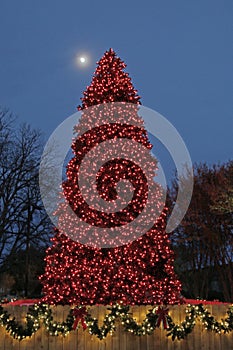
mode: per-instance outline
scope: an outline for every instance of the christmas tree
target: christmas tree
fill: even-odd
[[[126,304],[172,304],[180,302],[181,285],[174,272],[174,259],[168,235],[165,231],[166,221],[166,207],[161,213],[161,190],[154,180],[156,161],[150,152],[152,146],[149,141],[142,119],[137,113],[140,99],[128,75],[124,70],[126,66],[111,48],[99,61],[91,85],[85,90],[82,105],[78,107],[82,114],[79,124],[75,126],[77,136],[72,145],[74,155],[67,167],[67,178],[63,183],[63,191],[69,205],[83,224],[75,226],[72,219],[67,213],[67,203],[60,203],[57,212],[59,216],[59,228],[52,239],[53,245],[47,249],[45,274],[41,277],[44,296],[42,301],[51,304],[74,304],[78,305],[111,304],[122,301]],[[112,203],[118,197],[117,184],[123,180],[127,180],[123,192],[131,191],[133,186],[133,195],[126,207],[110,212],[103,211],[93,208],[94,198],[92,186],[87,181],[85,185],[91,204],[85,201],[77,180],[83,159],[91,150],[105,141],[109,141],[112,148],[109,153],[113,157],[103,166],[97,164],[96,186],[99,194],[104,201]],[[130,160],[115,156],[116,143],[118,139],[130,140],[144,146],[146,153],[138,154],[138,149],[130,146],[130,152],[139,159],[139,164],[144,162],[147,173],[146,177],[139,165]],[[87,162],[85,170],[86,177],[89,178],[88,172],[95,160]],[[139,234],[152,221],[154,222],[145,233]],[[145,207],[150,200],[152,205],[150,210],[146,212]],[[121,226],[124,234],[114,235]],[[152,190],[152,195],[147,194],[149,185]],[[116,117],[116,122],[112,123],[111,116]],[[101,158],[98,150],[94,157]],[[127,225],[135,220],[136,226]]]

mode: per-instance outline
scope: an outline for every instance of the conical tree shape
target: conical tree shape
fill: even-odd
[[[137,114],[137,107],[140,102],[139,97],[128,76],[123,70],[125,65],[110,48],[105,54],[99,62],[91,84],[84,93],[82,100],[82,105],[78,107],[83,113],[79,124],[75,127],[78,137],[73,143],[72,147],[74,155],[67,167],[67,180],[63,182],[63,190],[66,198],[77,217],[81,218],[84,224],[76,229],[72,224],[72,218],[67,216],[65,204],[60,204],[58,209],[59,217],[59,227],[53,239],[53,245],[47,251],[45,274],[41,278],[44,294],[43,301],[52,304],[110,304],[121,301],[128,304],[172,304],[180,302],[180,295],[181,285],[174,272],[174,260],[168,236],[165,232],[166,214],[166,208],[149,230],[141,236],[135,235],[134,228],[127,229],[127,224],[138,219],[137,230],[143,228],[146,222],[154,218],[154,214],[161,206],[161,191],[154,181],[156,162],[150,153],[151,145],[143,125],[143,121]],[[82,161],[96,146],[109,141],[112,148],[109,152],[114,154],[115,143],[117,139],[132,140],[137,144],[143,145],[147,152],[137,155],[138,149],[132,146],[130,151],[139,158],[139,164],[145,163],[147,171],[147,178],[138,165],[128,159],[123,159],[114,157],[99,169],[97,176],[97,186],[100,196],[106,201],[111,201],[117,198],[116,186],[120,180],[130,180],[134,193],[132,198],[126,207],[118,211],[109,213],[95,209],[84,200],[78,181]],[[141,214],[149,198],[147,189],[149,185],[153,188],[151,199],[155,206],[145,219]],[[114,245],[118,238],[111,238],[111,229],[120,226],[125,228],[124,240],[129,238],[126,244],[119,237],[119,244]],[[109,122],[103,109],[99,109],[99,105],[103,104],[107,108],[110,102],[123,102],[123,104],[111,104],[107,114],[115,115],[119,107],[122,113],[118,114],[115,122]],[[92,167],[95,162],[95,157],[93,162],[87,163],[85,170],[88,178],[88,167]],[[77,242],[69,238],[71,233],[79,238]],[[93,241],[99,243],[105,248],[93,247]],[[87,183],[86,189],[92,196],[92,189]],[[90,235],[86,223],[92,228],[93,236]],[[86,244],[82,244],[82,238],[88,239]],[[100,155],[97,150],[96,156],[98,160]],[[99,236],[98,227],[102,230]]]
[[[84,93],[84,97],[81,98],[82,102],[82,106],[79,106],[78,109],[84,109],[94,105],[111,102],[125,102],[134,103],[138,104],[140,98],[137,94],[137,90],[135,90],[127,73],[122,70],[127,66],[120,58],[116,56],[115,52],[111,49],[105,53],[98,63],[98,66],[94,74],[91,84],[87,88]]]

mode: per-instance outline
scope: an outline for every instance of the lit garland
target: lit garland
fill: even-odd
[[[159,307],[155,307],[149,311],[141,324],[138,324],[133,318],[130,312],[130,307],[122,304],[117,304],[107,308],[110,312],[104,317],[103,325],[99,327],[97,319],[92,317],[90,313],[83,306],[70,309],[67,317],[64,322],[56,322],[53,318],[51,307],[45,304],[41,305],[36,304],[30,308],[26,316],[26,324],[24,327],[13,318],[0,305],[0,325],[4,326],[9,334],[14,338],[20,340],[30,337],[40,328],[42,323],[50,335],[55,336],[61,335],[66,336],[74,329],[74,324],[76,320],[74,310],[80,309],[85,309],[83,313],[83,321],[79,327],[87,328],[89,333],[96,336],[100,339],[104,339],[109,333],[110,335],[116,330],[116,321],[118,318],[123,326],[125,331],[129,332],[137,336],[151,335],[157,327],[157,323],[159,316],[158,312]],[[218,322],[202,304],[196,305],[192,305],[188,304],[185,311],[186,315],[185,320],[180,324],[176,325],[173,321],[170,315],[166,315],[168,326],[166,330],[167,336],[171,336],[173,340],[177,339],[182,340],[194,330],[197,317],[202,323],[206,330],[218,333],[230,333],[233,329],[233,306],[230,306],[227,311],[227,317]]]

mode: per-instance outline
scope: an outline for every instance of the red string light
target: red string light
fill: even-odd
[[[64,212],[64,203],[58,209],[60,223],[59,228],[63,228],[62,223],[66,222],[64,229],[59,231],[55,228],[55,234],[52,240],[53,244],[47,251],[45,273],[41,278],[44,293],[43,302],[51,304],[77,304],[82,305],[105,304],[111,304],[122,301],[126,304],[172,304],[180,302],[180,295],[181,285],[174,272],[174,259],[168,235],[165,231],[166,217],[166,207],[155,222],[152,228],[144,235],[127,244],[113,248],[96,248],[84,245],[69,238],[66,233],[67,223],[71,220]],[[67,180],[63,182],[63,190],[66,198],[74,212],[85,222],[97,227],[108,228],[127,224],[139,216],[147,201],[148,185],[153,186],[154,211],[161,209],[160,190],[154,182],[156,162],[152,155],[146,163],[149,175],[146,179],[139,166],[125,159],[113,159],[100,168],[96,178],[99,195],[108,202],[117,198],[116,185],[121,180],[129,180],[134,190],[133,197],[126,207],[118,212],[110,213],[101,212],[91,207],[85,201],[80,190],[77,179],[78,174],[82,160],[88,152],[103,141],[124,138],[135,141],[143,145],[149,152],[153,146],[149,143],[147,134],[143,126],[143,121],[137,114],[137,107],[140,103],[137,93],[132,84],[128,74],[124,72],[125,64],[116,55],[112,48],[105,54],[98,63],[92,82],[86,90],[82,99],[82,105],[77,108],[82,111],[82,116],[79,124],[75,126],[75,130],[78,134],[83,133],[72,144],[74,155],[67,167]],[[105,115],[87,112],[88,107],[110,102],[130,102],[132,107],[125,106],[123,116],[127,115],[127,120],[132,121],[131,125],[125,124],[123,117],[115,123],[107,123]],[[102,125],[95,126],[97,116]],[[89,235],[83,227],[82,235]],[[103,238],[110,241],[111,237],[107,236]],[[129,233],[134,238],[134,231]],[[101,239],[96,234],[96,240]],[[139,225],[145,224],[139,221]]]

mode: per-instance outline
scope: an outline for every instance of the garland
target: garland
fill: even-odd
[[[129,311],[129,306],[117,304],[107,308],[111,312],[105,316],[102,327],[99,327],[97,318],[93,318],[84,306],[77,307],[71,309],[65,321],[61,322],[54,321],[51,308],[47,305],[41,305],[35,304],[29,308],[26,318],[26,324],[24,327],[16,321],[15,317],[11,318],[7,311],[0,305],[0,325],[5,326],[7,332],[14,338],[20,340],[32,336],[40,327],[42,322],[49,334],[55,336],[60,334],[66,336],[73,330],[77,328],[80,324],[83,329],[87,328],[90,334],[97,336],[100,339],[104,339],[108,334],[112,334],[115,330],[115,324],[117,319],[121,321],[125,331],[130,332],[137,336],[148,335],[152,334],[156,328],[163,324],[168,336],[172,336],[172,340],[179,339],[183,339],[192,332],[197,318],[202,322],[206,330],[218,333],[227,333],[233,331],[233,306],[230,306],[227,311],[227,317],[218,322],[202,304],[196,305],[192,305],[188,304],[185,310],[186,314],[184,321],[180,324],[176,325],[168,314],[168,309],[160,307],[155,307],[149,311],[141,324],[138,324],[133,318]]]

